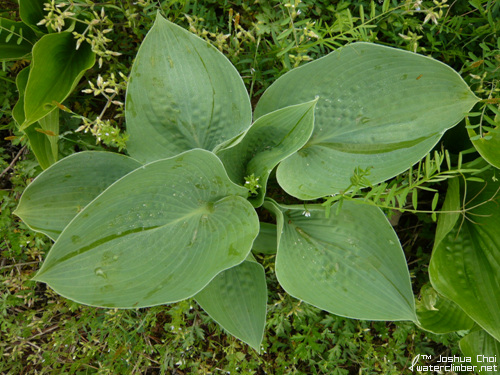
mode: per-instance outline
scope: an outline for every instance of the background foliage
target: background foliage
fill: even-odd
[[[457,343],[462,334],[433,335],[420,330],[411,323],[362,322],[334,316],[289,297],[278,285],[274,275],[274,256],[261,256],[258,260],[265,266],[269,291],[266,334],[261,355],[225,333],[192,301],[139,310],[106,310],[81,306],[60,297],[42,284],[29,281],[50,247],[49,239],[30,230],[12,214],[24,189],[41,171],[11,115],[18,96],[15,81],[17,74],[30,62],[22,59],[3,63],[0,73],[0,127],[2,143],[0,150],[1,190],[0,219],[1,237],[0,372],[8,374],[35,373],[82,373],[211,374],[235,372],[242,374],[278,373],[289,374],[401,374],[417,353],[449,356],[459,353]],[[337,2],[305,0],[248,2],[244,1],[125,1],[109,0],[98,3],[80,0],[71,2],[51,1],[52,12],[45,22],[54,27],[72,18],[68,13],[83,14],[89,27],[74,37],[89,42],[97,56],[97,64],[86,73],[64,105],[68,112],[64,112],[60,126],[59,151],[61,157],[82,150],[105,149],[120,150],[125,148],[123,116],[124,88],[138,47],[152,24],[158,8],[169,19],[211,42],[229,58],[242,75],[253,103],[274,80],[292,68],[322,56],[337,47],[353,41],[368,41],[406,49],[431,56],[450,65],[461,74],[477,95],[483,98],[498,98],[500,3],[491,0],[447,1],[341,1]],[[391,217],[406,254],[415,294],[429,281],[427,272],[435,229],[431,215],[406,213]],[[478,133],[498,127],[497,107],[489,103],[478,109],[467,125]],[[472,148],[464,123],[445,134],[442,144],[456,160],[458,152]],[[0,4],[0,17],[19,20],[18,3],[10,0]],[[435,192],[418,196],[420,209],[440,207],[443,197],[434,203]],[[438,179],[426,179],[425,185],[443,193],[447,185]],[[463,158],[472,158],[478,155],[470,153]]]

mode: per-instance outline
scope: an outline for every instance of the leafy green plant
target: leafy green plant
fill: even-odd
[[[84,73],[95,64],[95,55],[89,43],[78,43],[72,32],[81,28],[75,18],[70,22],[65,22],[64,18],[74,16],[74,14],[61,10],[61,6],[53,2],[46,4],[39,0],[19,0],[19,12],[22,22],[17,22],[4,18],[0,18],[0,61],[23,59],[31,59],[31,64],[20,72],[16,79],[20,99],[13,110],[13,116],[20,128],[27,135],[31,147],[41,166],[45,169],[58,160],[59,108],[63,102],[73,90]],[[53,22],[47,23],[45,17],[47,13],[58,15]]]
[[[240,76],[225,57],[207,42],[158,16],[154,25],[141,46],[132,69],[127,92],[126,113],[130,157],[106,152],[81,152],[65,158],[46,170],[25,191],[15,213],[33,229],[46,234],[56,242],[34,280],[45,282],[58,293],[77,302],[95,306],[133,308],[172,303],[192,297],[226,330],[259,351],[265,323],[267,292],[263,267],[255,261],[251,251],[276,252],[276,277],[288,294],[334,314],[365,320],[410,320],[425,328],[425,321],[435,322],[434,316],[423,319],[425,307],[436,308],[433,299],[416,309],[406,261],[397,236],[382,211],[375,205],[364,205],[360,200],[344,201],[336,215],[327,215],[327,208],[322,204],[290,205],[267,196],[267,184],[273,170],[282,189],[296,199],[311,200],[345,192],[352,187],[353,172],[370,170],[370,184],[377,184],[398,175],[427,155],[448,128],[454,127],[479,100],[455,71],[435,60],[409,52],[367,43],[352,43],[282,76],[262,95],[255,109],[253,123],[249,98]],[[464,301],[437,283],[435,277],[432,284],[444,297],[439,306],[455,302],[457,306],[442,311],[465,313],[493,336],[496,328],[484,323],[484,316],[468,306],[471,299]],[[446,215],[438,231],[437,249],[455,223]],[[274,215],[278,224],[260,223],[255,208],[263,207]],[[492,266],[491,285],[498,281],[494,262],[487,257],[481,259]],[[462,206],[445,202],[458,216]],[[470,321],[457,319],[460,329]],[[449,271],[437,271],[440,277],[448,277]],[[487,204],[497,198],[488,197]]]
[[[471,318],[482,328],[485,336],[491,336],[495,340],[500,341],[500,326],[497,306],[500,302],[498,294],[499,279],[500,275],[498,267],[498,251],[500,244],[500,239],[497,233],[500,217],[498,206],[500,198],[498,194],[500,188],[495,169],[490,168],[478,175],[483,182],[469,182],[465,189],[458,179],[450,181],[443,209],[453,210],[463,204],[471,206],[471,210],[465,215],[453,214],[440,218],[437,229],[435,242],[429,270],[431,281],[437,291],[454,302]]]

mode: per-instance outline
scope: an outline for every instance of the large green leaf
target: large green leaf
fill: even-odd
[[[128,173],[141,166],[139,162],[126,156],[108,152],[92,152],[88,151],[70,155],[53,165],[36,178],[25,190],[20,200],[19,205],[14,213],[18,216],[32,229],[43,233],[55,240],[72,219],[90,202],[114,182]]]
[[[273,211],[277,215],[278,229],[278,249],[276,263],[276,272],[278,280],[284,289],[293,296],[334,314],[352,318],[372,320],[409,320],[416,321],[414,299],[408,270],[404,254],[396,234],[381,209],[345,201],[339,214],[325,218],[325,209],[319,205],[295,206],[279,206],[266,200],[264,207]]]
[[[469,128],[467,129],[469,136],[473,139],[472,142],[475,148],[486,161],[497,168],[500,168],[500,128],[496,127],[494,131],[486,133],[484,137],[477,139],[476,138],[478,134],[473,130]]]
[[[62,232],[47,257],[35,279],[47,283],[58,293],[77,302],[97,306],[129,308],[150,306],[179,301],[193,296],[201,290],[219,273],[244,261],[258,232],[258,217],[252,205],[245,199],[248,193],[246,189],[231,182],[224,170],[222,163],[213,153],[199,149],[189,151],[169,159],[160,160],[140,167],[114,183],[83,209]]]
[[[420,300],[416,302],[416,309],[419,327],[432,332],[440,334],[463,330],[469,330],[474,326],[474,322],[458,305],[446,298],[440,295],[429,285],[425,285],[420,292]]]
[[[236,183],[245,184],[245,177],[253,175],[259,179],[260,188],[255,196],[250,197],[250,201],[257,207],[262,205],[266,191],[267,180],[271,172],[276,166],[280,162],[302,147],[311,136],[314,126],[314,108],[316,101],[289,107],[273,112],[258,119],[250,128],[239,142],[233,147],[220,151],[218,155],[223,163],[230,178]]]
[[[195,296],[196,300],[207,313],[229,333],[248,344],[260,353],[260,346],[263,336],[266,318],[267,291],[265,273],[264,268],[251,257],[238,265],[222,272],[218,275],[200,292]]]
[[[433,59],[409,52],[367,43],[355,43],[339,49],[320,59],[293,70],[278,79],[262,96],[255,111],[256,119],[272,111],[319,97],[315,112],[315,128],[312,137],[303,148],[280,164],[277,171],[277,177],[280,184],[288,193],[301,199],[312,199],[336,193],[348,187],[355,168],[371,168],[370,181],[377,183],[401,173],[428,153],[447,129],[457,124],[478,100],[458,74],[447,66]]]
[[[429,269],[430,279],[434,288],[441,294],[455,302],[474,320],[484,329],[496,339],[500,339],[500,231],[500,211],[498,207],[500,202],[500,195],[498,191],[500,184],[495,175],[496,171],[493,167],[480,175],[486,182],[467,182],[467,192],[465,197],[455,194],[458,187],[458,181],[454,180],[450,181],[451,194],[448,194],[446,200],[453,200],[449,207],[460,206],[461,202],[467,202],[465,217],[455,220],[455,224],[451,227],[452,221],[448,221],[446,227],[449,231],[441,230],[441,217],[438,224],[437,234]],[[444,220],[446,214],[441,214]]]
[[[76,41],[70,32],[63,32],[43,36],[35,45],[33,49],[33,58],[26,88],[24,105],[25,119],[21,127],[23,130],[49,113],[57,107],[53,102],[62,103],[72,91],[86,70],[92,67],[95,62],[95,56],[88,43],[83,43],[77,51],[76,46]]]
[[[127,91],[126,106],[127,130],[130,136],[127,149],[131,156],[141,161],[152,161],[172,156],[184,151],[196,148],[214,150],[219,145],[247,129],[251,122],[251,108],[249,98],[242,80],[236,70],[226,58],[210,44],[167,20],[158,14],[154,25],[142,43],[133,66]]]
[[[459,345],[464,355],[471,358],[471,363],[477,367],[475,372],[482,375],[498,375],[500,370],[500,342],[496,340],[486,332],[483,330],[478,330],[469,334],[460,340]]]
[[[17,22],[4,18],[0,18],[0,61],[14,60],[22,58],[30,54],[34,44],[36,37],[33,31],[26,25],[22,22]]]

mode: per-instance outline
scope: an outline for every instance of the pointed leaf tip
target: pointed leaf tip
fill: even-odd
[[[205,311],[219,324],[231,334],[249,345],[260,353],[260,347],[263,337],[266,318],[267,289],[264,269],[258,262],[247,260],[241,264],[220,273],[200,292],[195,296],[196,300]]]

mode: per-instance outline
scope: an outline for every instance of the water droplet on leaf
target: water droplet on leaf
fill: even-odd
[[[105,279],[107,279],[107,276],[104,271],[101,267],[96,267],[94,271],[96,276],[101,277]]]

